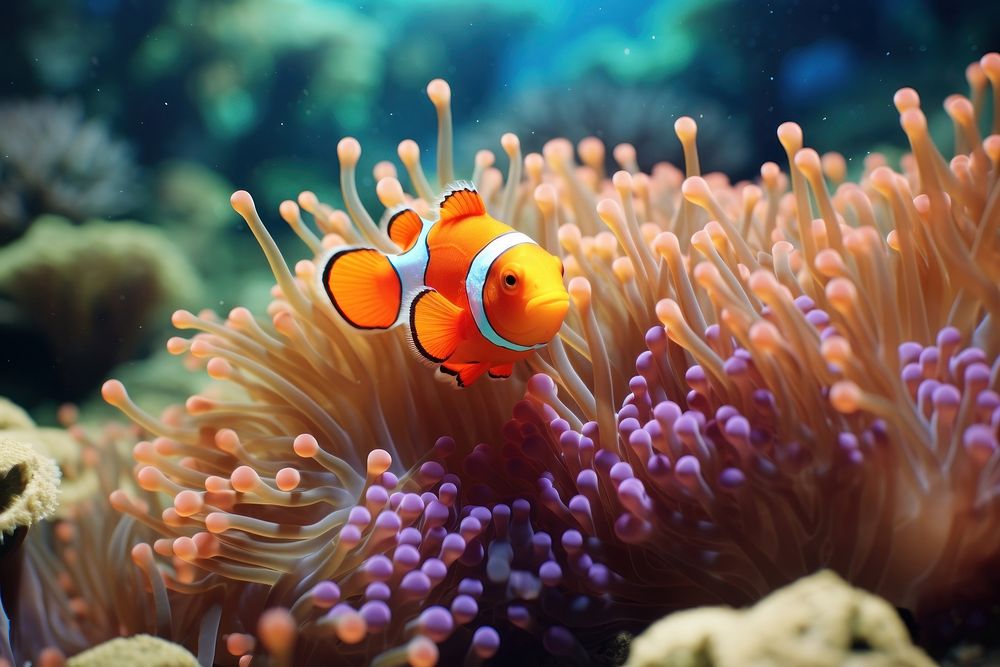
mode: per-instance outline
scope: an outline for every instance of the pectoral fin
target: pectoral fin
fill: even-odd
[[[428,360],[438,363],[444,362],[454,353],[461,340],[463,310],[453,304],[434,289],[428,288],[419,292],[414,298],[410,307],[410,325],[413,342],[418,352]]]

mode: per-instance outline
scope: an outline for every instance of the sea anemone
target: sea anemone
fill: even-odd
[[[536,635],[545,650],[579,663],[594,644],[615,630],[639,627],[673,607],[753,601],[803,574],[828,566],[851,582],[919,612],[966,590],[1000,554],[998,483],[1000,259],[996,212],[1000,137],[977,134],[986,78],[1000,91],[1000,55],[989,54],[969,70],[974,96],[946,101],[962,151],[948,163],[931,142],[915,91],[903,89],[895,97],[913,153],[898,174],[872,155],[859,184],[846,182],[844,158],[805,148],[800,127],[786,122],[777,134],[790,159],[787,175],[773,162],[762,166],[760,184],[730,184],[722,174],[701,175],[694,120],[677,120],[687,174],[663,163],[641,174],[632,145],[612,149],[622,171],[603,176],[604,144],[588,138],[577,147],[558,139],[526,157],[511,133],[500,140],[510,164],[505,179],[487,150],[476,155],[473,176],[491,211],[562,255],[574,308],[558,338],[528,362],[534,375],[455,392],[409,355],[402,332],[358,335],[333,313],[309,259],[289,268],[245,191],[231,201],[257,237],[277,281],[266,319],[238,307],[225,318],[178,311],[172,323],[193,336],[169,340],[167,348],[243,394],[237,399],[198,395],[158,420],[134,403],[117,380],[104,384],[103,395],[150,435],[134,447],[139,497],[115,490],[109,502],[128,517],[116,533],[115,550],[129,548],[147,591],[125,629],[185,640],[203,664],[265,652],[278,664],[352,660],[380,665],[433,665],[443,653],[475,664]],[[360,201],[355,181],[361,146],[349,137],[338,145],[345,213],[305,192],[280,206],[280,214],[314,255],[345,242],[394,249]],[[454,179],[449,87],[436,79],[427,88],[440,120],[435,186],[423,172],[418,145],[407,139],[398,148],[413,191],[406,194],[391,163],[375,164],[378,197],[386,209],[406,201],[424,213],[442,185]]]
[[[565,143],[549,143],[546,160],[563,179],[566,207],[540,189],[535,195],[565,221],[559,229],[563,247],[576,261],[566,268],[590,367],[577,379],[572,364],[560,363],[560,340],[548,347],[553,372],[533,378],[506,431],[506,447],[479,451],[482,482],[505,494],[533,495],[526,481],[535,481],[534,526],[562,535],[572,576],[564,580],[582,593],[605,595],[623,608],[615,619],[708,601],[749,602],[795,578],[825,567],[901,606],[923,613],[977,588],[1000,554],[998,479],[1000,262],[996,202],[1000,136],[980,139],[976,104],[958,95],[945,101],[963,152],[948,163],[931,142],[916,92],[904,88],[894,98],[913,151],[898,174],[873,155],[859,184],[844,183],[844,159],[805,148],[800,127],[787,122],[777,130],[791,167],[787,178],[774,164],[763,165],[761,185],[730,186],[718,176],[699,177],[693,120],[680,118],[675,127],[688,159],[685,180],[665,168],[651,178],[633,173],[631,148],[617,148],[624,170],[602,185],[611,196],[590,207],[587,169],[580,178]],[[1000,57],[992,53],[969,69],[974,99],[982,99],[985,77],[1000,84]],[[636,356],[632,378],[617,380],[627,369],[614,355],[628,349],[639,331],[649,349]],[[583,426],[562,396],[583,408]],[[616,387],[629,389],[618,411]]]

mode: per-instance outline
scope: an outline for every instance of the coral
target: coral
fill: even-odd
[[[61,215],[78,222],[88,218],[111,216],[123,213],[135,202],[137,171],[126,145],[110,136],[106,128],[96,120],[86,120],[80,107],[73,103],[43,100],[10,102],[0,105],[0,246],[21,234],[34,218],[44,213]]]
[[[913,646],[906,629],[893,608],[882,599],[848,585],[832,572],[822,571],[773,592],[750,609],[738,611],[730,608],[702,608],[676,613],[656,623],[633,640],[626,667],[692,667],[696,665],[707,667],[757,667],[791,665],[874,667],[881,665],[929,667],[934,664],[923,652]]]
[[[64,517],[67,511],[72,513],[74,507],[91,498],[99,491],[98,474],[94,467],[92,460],[88,466],[78,443],[64,429],[36,427],[31,429],[19,430],[0,430],[0,437],[32,443],[39,453],[56,462],[60,472],[60,503],[53,513],[57,517]]]
[[[5,431],[10,429],[33,428],[35,425],[28,413],[14,403],[3,397],[0,397],[0,431]]]
[[[66,667],[130,667],[141,664],[148,667],[197,667],[198,662],[191,654],[178,645],[153,636],[140,634],[129,637],[111,640],[77,655],[66,661]]]
[[[117,380],[105,383],[102,395],[150,435],[133,448],[139,493],[112,492],[110,501],[123,515],[109,557],[132,556],[138,577],[109,603],[127,634],[156,628],[160,636],[185,640],[203,664],[268,653],[276,663],[352,662],[382,665],[531,658],[529,638],[570,665],[618,631],[638,628],[670,609],[708,603],[745,604],[823,566],[917,614],[963,594],[983,594],[980,575],[1000,557],[1000,500],[997,496],[1000,352],[996,176],[1000,164],[1000,138],[978,136],[976,104],[956,95],[945,104],[967,151],[946,162],[931,142],[915,91],[904,89],[895,98],[913,153],[896,173],[874,155],[860,183],[846,183],[844,158],[806,148],[798,125],[782,124],[777,135],[788,155],[788,173],[768,162],[757,186],[701,173],[694,120],[677,119],[687,174],[663,163],[642,174],[632,145],[613,150],[622,171],[602,178],[603,144],[593,138],[579,143],[580,166],[568,140],[551,140],[541,154],[524,155],[514,134],[500,140],[510,164],[505,179],[488,151],[478,153],[473,176],[491,211],[563,255],[573,308],[559,337],[529,362],[535,375],[454,392],[412,357],[401,331],[367,336],[351,331],[331,309],[310,259],[289,268],[245,191],[230,200],[260,243],[277,282],[266,318],[237,307],[225,318],[178,310],[172,323],[192,336],[168,340],[169,350],[244,393],[238,400],[200,394],[156,419],[134,402]],[[280,214],[314,255],[343,242],[393,247],[359,199],[356,182],[360,145],[346,138],[337,146],[345,211],[334,210],[307,191],[280,206]],[[435,185],[431,186],[412,140],[398,146],[413,192],[406,194],[391,163],[376,164],[377,196],[386,209],[406,201],[425,213],[440,186],[454,178],[449,87],[437,79],[427,88],[440,120]],[[1000,88],[1000,54],[983,57],[972,98],[981,97],[987,79]]]
[[[0,441],[0,541],[20,527],[29,527],[54,513],[58,503],[59,471],[54,461],[38,453],[33,445],[5,438]]]
[[[136,223],[92,221],[77,227],[60,218],[45,217],[37,221],[23,238],[0,250],[0,292],[16,309],[21,327],[37,338],[40,334],[47,346],[46,358],[56,360],[56,385],[49,397],[75,398],[93,387],[115,364],[132,357],[164,308],[192,302],[200,288],[195,270],[162,231]],[[38,367],[30,370],[38,376]]]
[[[0,416],[0,438],[10,440],[30,443],[39,454],[54,461],[58,467],[60,482],[59,504],[53,513],[56,518],[64,518],[74,513],[76,508],[99,492],[98,472],[92,460],[89,465],[85,461],[85,451],[71,433],[61,428],[39,427],[30,420],[12,420],[6,424]],[[17,416],[13,409],[21,410],[17,406],[0,398],[0,410],[7,409],[12,416]]]
[[[138,502],[147,502],[141,491],[136,494],[128,458],[131,445],[139,435],[134,427],[111,423],[99,427],[77,423],[77,411],[67,405],[59,410],[59,417],[66,430],[60,439],[63,445],[75,446],[79,466],[61,462],[61,467],[80,476],[64,480],[59,506],[52,518],[30,531],[24,541],[25,560],[20,573],[20,603],[15,609],[19,623],[13,627],[11,635],[15,665],[32,659],[40,663],[46,652],[60,655],[77,653],[118,637],[139,633],[144,628],[163,633],[156,619],[146,618],[144,606],[136,602],[142,598],[141,582],[131,563],[127,545],[136,539],[137,527],[129,520],[121,520],[107,498],[115,488],[124,488],[135,494]],[[49,429],[52,441],[58,429]],[[88,486],[88,493],[79,492],[82,485]]]

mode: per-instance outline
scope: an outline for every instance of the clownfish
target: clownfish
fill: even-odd
[[[456,379],[458,386],[469,386],[484,374],[497,379],[511,376],[514,364],[549,342],[559,331],[569,307],[569,295],[563,283],[562,260],[546,251],[530,237],[491,217],[472,183],[458,181],[447,188],[440,201],[438,220],[426,221],[410,208],[399,206],[386,214],[385,232],[403,251],[391,256],[369,247],[336,248],[321,266],[321,283],[338,314],[351,326],[363,330],[382,330],[406,324],[412,347],[420,357]]]

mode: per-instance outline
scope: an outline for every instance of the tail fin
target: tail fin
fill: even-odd
[[[329,258],[323,270],[323,285],[335,309],[351,326],[361,329],[388,329],[396,323],[400,313],[402,297],[401,279],[385,254],[370,248],[347,248],[338,251]]]

